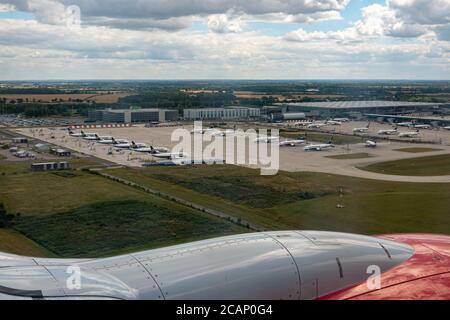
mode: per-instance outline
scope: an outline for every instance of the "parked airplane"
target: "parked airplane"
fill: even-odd
[[[303,144],[306,142],[304,139],[298,139],[296,140],[286,140],[279,143],[280,146],[292,146],[292,147]]]
[[[81,138],[85,136],[85,135],[82,130],[80,133],[77,133],[73,132],[69,127],[68,130],[69,136],[75,137],[77,138]]]
[[[344,122],[350,122],[350,119],[348,118],[335,118],[332,120],[343,123]]]
[[[334,145],[330,143],[326,144],[321,144],[309,145],[305,147],[304,146],[304,151],[321,151],[326,150],[332,148],[334,148]]]
[[[193,129],[191,132],[191,134],[204,134],[208,132],[212,132],[217,130],[213,128],[201,128],[199,129]]]
[[[431,125],[424,124],[420,124],[418,125],[414,125],[414,128],[419,129],[431,129]]]
[[[342,125],[342,122],[333,120],[329,120],[325,123],[328,125],[334,125],[338,126]]]
[[[365,133],[369,130],[370,124],[369,122],[368,125],[366,127],[360,128],[355,128],[353,129],[353,133]]]
[[[414,123],[412,122],[403,122],[395,124],[398,126],[406,127],[410,127],[414,126]]]
[[[443,235],[417,234],[401,234],[372,236],[320,231],[277,231],[228,236],[107,258],[93,259],[56,259],[29,257],[0,253],[0,300],[74,300],[92,299],[133,300],[311,300],[372,299],[419,300],[450,299],[450,237]],[[378,283],[368,282],[370,274],[376,272],[382,280]]]
[[[165,147],[156,147],[150,146],[151,150],[151,153],[154,154],[158,154],[165,153],[169,152],[169,149]]]
[[[325,126],[328,124],[322,123],[314,123],[310,124],[306,127],[309,128],[320,128]]]
[[[186,158],[187,156],[187,154],[182,152],[176,153],[172,153],[166,152],[168,153],[155,153],[151,155],[156,158],[167,159],[171,160],[176,159]]]
[[[256,139],[255,138],[254,142],[259,143],[271,143],[275,141],[278,141],[279,139],[279,137],[260,137]]]
[[[306,126],[311,124],[314,122],[308,121],[297,121],[299,122],[295,122],[294,125],[297,126]]]
[[[144,143],[136,143],[133,141],[131,142],[131,146],[130,148],[132,151],[144,153],[151,153],[152,150],[149,145],[148,145]]]
[[[391,135],[396,134],[398,133],[398,129],[396,128],[392,129],[384,130],[379,130],[378,133],[380,135]]]
[[[114,145],[115,148],[125,149],[129,149],[132,148],[132,144],[128,142],[121,142]]]
[[[99,140],[98,137],[99,136],[95,133],[85,133],[83,137],[84,140],[92,141],[96,141]]]
[[[401,132],[399,133],[399,137],[409,137],[411,138],[419,135],[419,130],[415,130],[417,131],[407,132]]]

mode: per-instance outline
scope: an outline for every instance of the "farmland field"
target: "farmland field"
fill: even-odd
[[[120,98],[125,97],[132,93],[118,92],[113,93],[106,93],[72,94],[0,94],[0,99],[5,98],[9,102],[13,100],[18,101],[20,100],[24,102],[39,102],[46,103],[57,102],[82,101],[93,101],[99,103],[116,103]]]

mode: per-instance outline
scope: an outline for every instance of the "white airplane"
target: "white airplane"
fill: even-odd
[[[165,153],[169,152],[169,149],[165,147],[156,147],[150,146],[151,152],[153,154],[158,154]]]
[[[208,128],[204,129],[205,128],[201,128],[199,129],[193,129],[191,132],[191,134],[204,134],[208,132],[213,132],[218,130],[212,128]]]
[[[302,144],[304,144],[306,141],[302,139],[297,139],[299,140],[289,140],[283,141],[278,144],[281,146],[291,146],[293,147]]]
[[[399,137],[414,137],[419,135],[419,130],[415,131],[407,132],[401,132],[399,133]]]
[[[113,138],[111,139],[115,142],[116,146],[118,144],[124,144],[129,143],[129,141],[125,139],[117,139]]]
[[[151,153],[152,151],[152,149],[147,144],[143,143],[136,143],[133,141],[132,141],[130,149],[133,151],[137,152],[146,153]]]
[[[366,133],[369,129],[369,124],[367,127],[361,128],[354,128],[353,131],[355,133]]]
[[[132,144],[132,148],[135,149],[141,148],[145,148],[150,147],[147,144],[143,143],[136,143],[133,141],[130,143]]]
[[[114,145],[115,148],[126,149],[130,149],[132,146],[132,144],[128,142],[120,142],[122,143],[118,143]]]
[[[320,128],[325,126],[328,124],[322,123],[314,123],[310,124],[306,127],[309,128]]]
[[[421,125],[414,125],[414,128],[419,129],[430,129],[431,127],[431,125],[423,124]]]
[[[328,125],[334,125],[338,126],[342,125],[342,122],[334,120],[330,120],[325,123]]]
[[[85,133],[83,137],[84,140],[92,141],[96,141],[99,140],[98,137],[99,136],[95,133]]]
[[[348,118],[334,118],[333,121],[342,122],[340,123],[345,122],[350,122],[350,119]]]
[[[153,157],[158,158],[171,160],[176,159],[186,158],[188,154],[181,152],[178,153],[158,153],[152,154]]]
[[[381,130],[378,131],[378,134],[381,135],[393,135],[398,133],[398,129],[396,127],[395,129]]]
[[[112,137],[99,137],[98,143],[102,144],[111,145],[115,145],[119,143]]]
[[[304,147],[304,151],[321,151],[326,150],[332,148],[334,148],[334,145],[330,143],[328,144],[321,144],[311,145]]]
[[[295,122],[294,125],[297,126],[306,126],[314,123],[310,121],[298,121],[300,122]]]
[[[256,139],[255,138],[254,142],[259,143],[271,143],[275,141],[278,141],[279,139],[279,137],[260,137]]]
[[[398,126],[406,127],[410,127],[414,125],[414,123],[412,122],[403,122],[395,124]]]
[[[75,137],[77,138],[81,138],[85,136],[85,135],[82,130],[80,133],[76,133],[74,132],[69,128],[68,127],[69,136]]]
[[[369,148],[376,148],[377,146],[377,142],[369,140],[367,140],[365,144],[366,147]]]

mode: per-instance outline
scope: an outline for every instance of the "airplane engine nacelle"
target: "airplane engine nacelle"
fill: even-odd
[[[399,265],[413,255],[413,249],[407,245],[372,237],[330,232],[297,231],[267,232],[224,237],[111,258],[92,260],[78,260],[30,259],[0,254],[0,298],[39,298],[62,299],[80,298],[143,299],[205,299],[220,300],[235,299],[239,300],[314,299],[367,280],[369,267],[376,266],[382,272]],[[72,273],[68,272],[72,265],[79,269],[78,286],[70,286]]]

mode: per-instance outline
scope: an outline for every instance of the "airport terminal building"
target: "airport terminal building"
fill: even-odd
[[[214,108],[184,109],[184,119],[187,120],[235,120],[254,119],[258,119],[260,116],[260,109],[256,108],[240,107],[228,107],[224,108]]]
[[[106,110],[99,110],[89,111],[88,122],[118,123],[135,123],[158,122],[177,121],[179,114],[177,110],[157,109],[108,109]]]
[[[332,102],[314,102],[292,103],[279,103],[274,105],[282,108],[283,113],[290,112],[305,112],[307,116],[320,116],[322,117],[343,115],[348,116],[361,117],[367,114],[384,114],[396,115],[418,113],[428,113],[432,114],[442,112],[444,112],[450,105],[435,103],[412,102],[394,101],[336,101]]]

